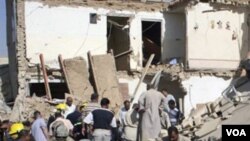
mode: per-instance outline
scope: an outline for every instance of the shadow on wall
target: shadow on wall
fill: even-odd
[[[179,99],[182,99],[182,109],[184,109],[184,97],[187,93],[183,86],[182,85],[180,80],[179,79],[173,80],[170,79],[168,75],[168,74],[163,73],[160,80],[158,87],[158,91],[160,91],[164,89],[167,89],[168,93],[173,95],[175,98],[177,103],[177,107],[180,108],[179,105],[180,107]],[[147,75],[144,80],[144,84],[145,83],[149,84],[151,81],[154,75]]]
[[[5,65],[0,65],[0,100],[3,100],[7,102],[13,100],[13,98],[11,94],[10,80],[9,77],[10,79],[9,74],[9,67],[6,63]]]

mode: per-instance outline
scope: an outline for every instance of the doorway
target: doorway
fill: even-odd
[[[161,22],[157,21],[142,21],[142,38],[143,44],[142,48],[143,56],[143,66],[145,66],[147,62],[150,57],[151,54],[155,54],[155,56],[151,64],[156,64],[160,63],[161,59],[161,44],[162,46],[161,39]]]
[[[113,52],[114,56],[115,56],[130,50],[129,28],[129,22],[128,24],[129,18],[130,17],[120,17],[108,16],[107,19],[107,33],[108,47],[108,51],[113,50]],[[115,61],[117,70],[130,70],[129,58],[129,54],[124,54],[124,55],[117,57],[115,57]]]

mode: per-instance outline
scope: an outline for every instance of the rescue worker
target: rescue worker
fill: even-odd
[[[57,113],[61,113],[63,115],[67,107],[65,103],[61,103],[61,104],[56,105],[56,108],[54,112]],[[55,121],[55,116],[54,115],[50,115],[49,120],[48,118],[47,128],[50,133],[49,129],[50,131],[50,128],[49,128],[51,124],[51,123]]]
[[[27,130],[24,130],[24,125],[21,123],[15,123],[11,125],[9,133],[10,137],[15,141],[30,141],[31,139],[31,138]]]

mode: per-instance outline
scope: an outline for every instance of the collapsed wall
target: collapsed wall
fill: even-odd
[[[10,80],[9,73],[9,69],[8,65],[4,64],[5,65],[0,65],[0,119],[1,119],[7,118],[7,116],[11,111],[11,110],[6,104],[6,102],[12,100],[13,98],[11,94]]]

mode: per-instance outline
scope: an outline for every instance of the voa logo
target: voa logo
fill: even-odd
[[[246,133],[244,129],[226,129],[226,132],[228,136],[246,136]]]

